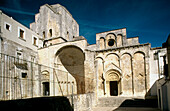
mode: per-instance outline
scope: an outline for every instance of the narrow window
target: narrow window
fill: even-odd
[[[52,29],[49,30],[50,37],[52,37]]]
[[[24,32],[21,28],[19,32],[19,37],[23,39],[24,39]]]
[[[11,31],[11,25],[9,23],[5,22],[4,27],[6,30]]]
[[[35,36],[33,39],[33,45],[37,45],[37,38]]]
[[[67,40],[69,40],[69,32],[67,30]]]
[[[45,31],[43,31],[43,37],[45,40]]]
[[[10,30],[10,25],[6,24],[6,29],[9,30]]]

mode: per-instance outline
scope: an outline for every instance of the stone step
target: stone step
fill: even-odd
[[[135,98],[119,97],[101,97],[103,98],[98,98],[98,102],[97,107],[150,107],[157,108],[158,106],[157,99],[147,99]]]
[[[119,107],[126,99],[130,99],[132,98],[120,97],[101,97],[103,98],[98,98],[98,101],[97,106],[100,107]]]

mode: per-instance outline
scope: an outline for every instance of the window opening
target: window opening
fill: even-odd
[[[69,41],[69,32],[67,30],[67,38]]]
[[[43,37],[45,40],[45,31],[43,31]]]
[[[52,36],[52,29],[49,30],[50,36],[51,38]]]
[[[115,41],[113,40],[115,39],[109,39],[108,45],[111,46],[113,46]]]
[[[22,72],[22,78],[27,78],[27,73]]]
[[[19,37],[23,39],[24,39],[24,32],[21,28],[19,34],[20,34]]]
[[[33,45],[37,45],[37,38],[35,36],[33,39]]]
[[[10,30],[10,25],[6,24],[6,29],[9,30]]]

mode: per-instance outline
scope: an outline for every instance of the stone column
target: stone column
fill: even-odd
[[[96,59],[94,65],[95,63],[95,72],[96,78],[95,76],[96,82],[95,93],[96,97],[98,97],[98,93],[97,95],[98,89],[98,61]]]
[[[104,95],[106,95],[106,80],[104,71],[105,69],[104,70],[104,65],[105,61],[103,60],[102,64],[103,62],[103,81],[104,79],[103,84],[104,88],[103,86],[104,90],[103,88],[104,92]]]
[[[150,78],[149,71],[150,71],[149,66],[149,56],[147,56],[144,58],[145,64],[145,89],[147,94],[148,91],[150,86],[150,82],[149,79]]]
[[[132,81],[132,93],[134,96],[134,80],[133,67],[133,57],[131,57],[131,69]]]

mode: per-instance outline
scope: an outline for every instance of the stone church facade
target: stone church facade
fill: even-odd
[[[11,81],[6,78],[1,78],[0,83],[1,93],[1,99],[7,98],[8,99],[14,99],[19,98],[16,94],[26,95],[23,97],[36,97],[46,95],[54,96],[63,95],[79,94],[94,93],[96,97],[122,96],[129,97],[134,97],[150,95],[154,94],[151,89],[153,84],[157,80],[163,66],[161,55],[165,55],[166,50],[162,48],[151,48],[151,43],[139,44],[139,37],[127,38],[126,28],[119,29],[105,32],[97,33],[96,36],[96,44],[89,45],[84,37],[79,35],[79,25],[66,8],[60,5],[61,4],[51,5],[46,4],[40,7],[39,13],[35,15],[35,22],[30,24],[30,29],[29,29],[7,16],[1,12],[0,18],[1,28],[0,42],[1,47],[0,48],[1,54],[5,54],[9,56],[16,57],[17,53],[21,53],[22,57],[21,59],[27,61],[32,61],[30,62],[16,64],[14,60],[9,63],[13,65],[7,65],[5,57],[1,56],[1,63],[0,67],[1,77],[6,76],[10,76],[15,69],[18,79],[22,81],[31,79],[34,82],[21,82],[15,83],[16,81]],[[14,94],[16,97],[11,96],[9,97],[5,94],[8,93],[13,94],[15,87],[18,87],[19,91]],[[29,94],[24,93],[21,89],[23,89],[24,85],[28,86],[26,89]],[[20,73],[26,73],[27,78],[21,78],[24,76],[20,76]],[[159,52],[158,59],[154,58],[155,54]],[[34,88],[34,90],[29,89],[29,85]],[[22,34],[19,38],[17,34]],[[32,95],[28,92],[32,91]],[[18,86],[17,84],[23,84]],[[31,70],[34,69],[34,72]]]

